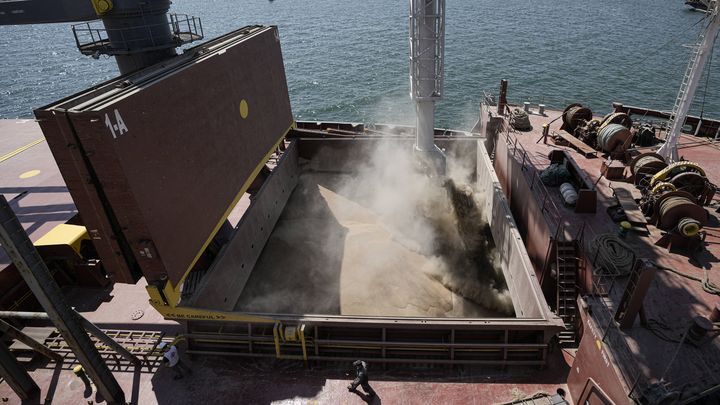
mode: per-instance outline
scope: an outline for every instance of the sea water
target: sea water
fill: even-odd
[[[689,10],[681,1],[613,0],[447,0],[444,99],[437,104],[437,126],[466,129],[474,122],[483,92],[496,93],[500,79],[508,79],[511,102],[532,101],[560,109],[572,102],[582,102],[600,114],[609,111],[612,101],[666,110],[672,107],[691,49],[682,45],[695,43],[704,14]],[[413,123],[413,109],[408,93],[408,1],[391,0],[242,0],[174,0],[171,11],[201,17],[207,39],[249,24],[275,25],[279,28],[293,113],[298,120],[335,120]],[[118,75],[113,58],[92,59],[78,53],[69,24],[0,26],[0,118],[32,117],[32,110]],[[720,119],[720,54],[711,62],[709,81],[702,80],[692,112]]]

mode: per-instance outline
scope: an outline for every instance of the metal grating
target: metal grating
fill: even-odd
[[[143,368],[147,367],[147,372],[153,372],[160,366],[162,353],[157,348],[158,344],[163,340],[165,333],[158,331],[128,330],[103,330],[103,332],[133,354],[141,359]],[[93,335],[88,334],[103,359],[112,371],[123,371],[132,370],[135,366]],[[43,342],[47,347],[63,357],[63,365],[70,369],[77,360],[71,348],[65,341],[59,331],[55,328]]]

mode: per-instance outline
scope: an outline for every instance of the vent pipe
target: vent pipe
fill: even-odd
[[[434,119],[435,101],[442,99],[443,81],[444,52],[445,0],[410,0],[409,34],[410,44],[410,91],[411,99],[415,102],[416,116],[416,135],[415,150],[418,155],[430,169],[441,175],[445,173],[445,157],[443,153],[434,143]]]

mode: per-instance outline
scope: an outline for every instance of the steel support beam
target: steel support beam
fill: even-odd
[[[76,312],[85,330],[93,335],[101,341],[106,344],[127,360],[136,365],[140,365],[142,361],[106,334],[94,324]]]
[[[0,375],[10,386],[17,395],[23,400],[27,400],[33,398],[39,392],[39,388],[21,364],[16,359],[2,340],[0,340]]]
[[[43,355],[49,359],[57,362],[62,361],[62,357],[34,339],[1,319],[0,320],[0,332],[4,333],[16,340],[23,343],[28,346],[33,350]]]
[[[125,397],[124,393],[82,326],[76,312],[67,305],[60,289],[11,208],[4,196],[0,196],[0,242],[38,301],[46,311],[53,323],[73,350],[77,358],[97,387],[99,392],[108,403],[124,403]]]
[[[80,314],[73,310],[82,324],[85,330],[93,335],[106,344],[127,360],[137,365],[142,361],[106,334],[94,324],[89,321]],[[6,311],[0,311],[0,318],[37,319],[44,320],[48,320],[52,319],[46,313],[38,312]],[[2,326],[0,323],[0,330],[2,330]],[[0,322],[4,322],[0,319]]]

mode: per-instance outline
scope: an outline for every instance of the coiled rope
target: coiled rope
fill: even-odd
[[[554,163],[542,171],[539,176],[542,182],[546,185],[551,187],[555,187],[567,182],[572,181],[572,176],[564,164]]]
[[[635,255],[631,247],[614,234],[608,233],[599,235],[590,242],[589,250],[596,269],[601,268],[614,275],[623,276],[629,274],[634,265]]]
[[[514,129],[524,131],[533,129],[528,115],[525,111],[519,109],[515,109],[511,112],[510,121],[511,125]]]

